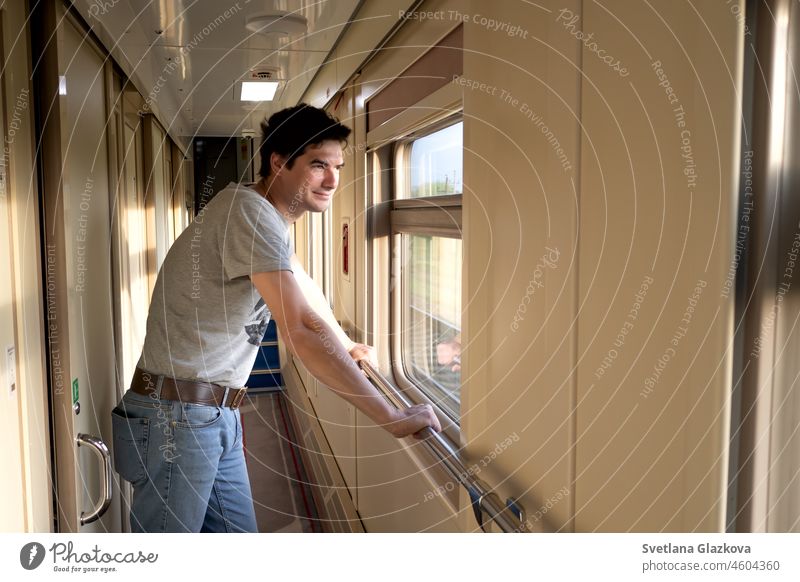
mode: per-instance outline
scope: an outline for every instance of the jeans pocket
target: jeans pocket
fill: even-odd
[[[176,422],[176,428],[188,429],[195,430],[210,427],[217,423],[222,417],[222,409],[215,406],[211,406],[195,404],[182,403],[180,413],[180,420]]]
[[[121,477],[135,485],[142,483],[146,478],[146,464],[150,419],[129,416],[123,408],[117,407],[112,412],[113,452],[115,469]]]

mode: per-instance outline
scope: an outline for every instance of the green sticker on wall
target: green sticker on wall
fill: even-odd
[[[78,379],[74,377],[72,384],[72,396],[73,404],[77,403],[79,399],[79,386]]]

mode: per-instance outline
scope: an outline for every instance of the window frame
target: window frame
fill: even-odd
[[[459,384],[459,396],[456,408],[459,412],[455,415],[451,414],[447,407],[437,401],[445,401],[448,397],[448,388],[433,377],[424,373],[417,375],[412,375],[410,369],[413,364],[410,360],[404,357],[405,341],[407,337],[401,332],[392,334],[392,350],[393,374],[396,382],[404,391],[412,388],[425,395],[427,401],[433,405],[456,426],[460,426],[460,416],[461,384]],[[400,282],[392,288],[397,291],[393,300],[398,302],[393,309],[393,329],[403,329],[404,303],[407,283],[405,278],[401,277]],[[403,246],[402,234],[413,234],[404,232],[397,236],[397,244]],[[428,314],[431,318],[442,320],[433,314]],[[446,237],[455,240],[463,240],[452,237]],[[418,376],[425,376],[424,380]],[[422,236],[428,236],[424,232]],[[401,253],[406,249],[402,248]]]
[[[460,405],[458,417],[454,417],[446,408],[435,401],[436,395],[428,392],[432,389],[423,385],[409,375],[404,354],[402,331],[404,287],[404,278],[400,267],[394,263],[399,260],[402,265],[403,234],[442,237],[463,240],[462,221],[463,192],[429,197],[411,198],[400,197],[400,193],[409,192],[411,144],[417,140],[463,121],[463,113],[459,111],[433,123],[429,123],[415,131],[393,142],[391,190],[389,194],[389,210],[388,214],[390,295],[389,300],[390,349],[393,378],[398,387],[410,395],[415,403],[426,402],[433,405],[443,423],[445,434],[457,443],[460,432]],[[440,384],[439,391],[447,391]],[[459,406],[461,399],[461,386],[459,392]],[[431,377],[429,382],[436,383]]]

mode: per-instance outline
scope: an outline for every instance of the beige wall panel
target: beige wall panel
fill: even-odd
[[[333,392],[325,385],[314,378],[299,359],[289,356],[288,365],[294,367],[294,372],[291,368],[283,370],[283,376],[287,385],[291,382],[294,390],[303,390],[310,405],[307,410],[296,410],[295,415],[305,430],[311,422],[317,423],[334,457],[325,460],[330,466],[336,466],[342,477],[354,505],[357,497],[355,408]],[[315,419],[307,418],[307,414],[313,414]],[[288,379],[297,377],[297,382]]]
[[[413,0],[371,0],[361,4],[358,12],[350,22],[346,35],[338,40],[336,47],[322,70],[324,74],[314,76],[314,70],[307,75],[314,78],[304,92],[302,100],[320,107],[326,104],[330,98],[334,96],[341,86],[351,78],[383,37],[387,34],[396,23],[400,12],[407,10],[413,4]]]
[[[148,190],[148,194],[153,196],[153,202],[155,206],[155,226],[157,271],[161,265],[171,244],[171,229],[170,211],[171,207],[167,176],[166,160],[164,154],[169,145],[165,133],[152,115],[149,119],[151,128],[150,143],[146,143],[145,147],[151,148],[149,159],[153,161],[151,166],[145,168],[146,180],[151,183],[151,189]]]
[[[0,278],[10,283],[0,286],[0,436],[5,444],[0,449],[0,466],[15,469],[6,471],[0,479],[0,494],[6,500],[20,500],[22,503],[8,503],[0,515],[0,532],[25,532],[26,521],[25,484],[26,471],[23,461],[23,434],[21,430],[21,412],[19,392],[19,384],[12,378],[16,376],[16,333],[14,269],[12,248],[10,214],[7,181],[7,159],[3,159],[0,178]],[[7,135],[4,123],[0,119],[0,129],[3,135]]]
[[[295,253],[304,266],[308,267],[308,255],[309,251],[308,238],[308,218],[307,214],[294,224],[294,239]],[[287,365],[294,365],[302,381],[303,386],[312,402],[316,399],[316,380],[309,373],[297,357],[290,355],[285,361]]]
[[[419,456],[416,463],[402,444],[383,429],[376,426],[366,417],[358,411],[357,418],[359,425],[358,476],[359,482],[358,509],[367,532],[457,532],[462,530],[453,510],[446,501],[447,493],[454,488],[455,484],[443,478],[438,484],[431,481],[430,475],[440,476],[438,471],[431,470],[435,460],[424,452],[422,444],[412,439],[406,439],[410,446],[416,446],[415,454]]]
[[[27,15],[24,3],[16,2],[4,6],[3,17],[5,115],[8,125],[4,133],[6,193],[11,220],[9,224],[14,266],[12,287],[15,294],[17,324],[16,329],[16,368],[18,412],[24,446],[21,451],[22,463],[17,466],[24,488],[24,495],[19,500],[25,515],[24,531],[49,532],[52,528],[52,514],[49,435],[44,357],[42,280],[37,187],[34,161],[32,91],[30,84]]]
[[[335,316],[353,341],[364,341],[363,322],[359,308],[364,297],[359,295],[359,290],[365,279],[365,274],[360,268],[364,245],[364,233],[359,229],[363,223],[365,201],[358,198],[358,175],[358,158],[363,155],[363,148],[358,148],[353,96],[354,90],[349,88],[333,101],[330,112],[353,130],[344,153],[345,166],[340,173],[340,184],[330,212],[329,257],[331,292]],[[343,424],[338,430],[339,436],[328,437],[350,490],[351,495],[356,503],[358,491],[356,476],[357,434],[356,408],[327,390],[325,395],[331,403],[332,410],[338,410],[338,417]],[[349,229],[348,258],[348,275],[343,270],[343,245],[342,230],[345,222]],[[320,410],[324,410],[323,395],[320,393]],[[342,443],[334,446],[334,441]]]
[[[59,62],[60,73],[66,78],[67,93],[62,98],[62,150],[65,162],[63,179],[67,254],[67,281],[69,302],[70,386],[78,380],[80,413],[73,417],[75,433],[92,434],[111,444],[111,419],[109,413],[117,400],[116,385],[112,298],[110,207],[106,108],[103,67],[104,59],[73,25],[71,21],[65,19],[59,32],[60,49]],[[86,446],[77,450],[79,466],[79,507],[88,512],[96,503],[101,491],[97,458]],[[99,521],[84,527],[82,531],[120,531],[119,510],[110,510]]]
[[[184,157],[179,147],[175,143],[170,141],[171,177],[171,190],[173,213],[173,242],[189,224],[189,207],[193,207],[191,193],[191,182],[193,175],[190,171],[192,163]]]
[[[141,127],[130,123],[129,116],[125,116],[122,126],[122,139],[123,149],[120,162],[122,172],[118,198],[119,226],[120,239],[119,246],[122,269],[120,276],[122,282],[121,289],[120,305],[123,347],[122,372],[123,390],[128,388],[140,355],[145,337],[147,309],[150,300],[147,273],[147,239],[143,185],[141,164],[142,150]]]
[[[364,70],[357,81],[362,84],[361,95],[364,99],[391,82],[399,75],[462,22],[455,13],[464,14],[471,14],[465,7],[465,3],[457,0],[431,0],[418,7],[418,12],[438,13],[440,17],[423,20],[407,19],[402,27],[398,30],[384,49],[378,53]],[[348,58],[343,49],[336,49],[345,64]],[[481,5],[474,10],[488,15],[492,10],[486,11],[485,6]],[[390,15],[395,18],[400,13],[398,8]]]
[[[353,498],[355,498],[356,478],[356,441],[355,408],[329,389],[325,384],[312,380],[317,383],[316,393],[313,403],[318,419],[333,452],[337,463]]]
[[[363,150],[357,150],[354,131],[349,138],[349,143],[344,153],[345,166],[340,173],[340,182],[330,210],[331,214],[332,233],[329,239],[331,243],[331,259],[329,263],[332,270],[331,283],[334,302],[334,313],[338,321],[342,321],[344,329],[355,339],[352,332],[358,319],[356,309],[356,249],[360,248],[355,242],[363,239],[355,236],[356,221],[358,213],[363,211],[363,202],[357,205],[356,196],[356,183],[357,179],[355,157],[359,155],[363,156]],[[353,89],[347,89],[341,96],[334,100],[329,112],[350,128],[354,129]],[[346,222],[349,226],[349,273],[345,275],[343,269],[343,254],[342,227]]]
[[[502,499],[516,495],[531,516],[548,504],[529,525],[535,530],[570,530],[572,517],[574,366],[576,287],[576,249],[579,83],[579,45],[573,37],[562,34],[553,13],[532,4],[471,2],[471,15],[479,14],[520,28],[516,37],[469,20],[465,25],[464,80],[475,84],[475,90],[464,86],[464,287],[463,292],[465,344],[462,373],[462,436],[469,459],[481,469],[477,475],[497,490]],[[563,5],[576,9],[578,2],[568,2]]]
[[[46,325],[48,358],[49,418],[53,433],[51,439],[53,447],[53,479],[56,527],[60,531],[77,531],[78,506],[76,463],[70,461],[75,457],[74,431],[71,390],[66,390],[71,376],[69,331],[69,298],[66,273],[69,249],[65,215],[65,198],[62,174],[64,165],[61,148],[62,138],[61,117],[65,115],[66,103],[62,106],[59,88],[60,67],[58,59],[58,43],[52,42],[45,47],[40,61],[38,90],[42,92],[42,101],[50,104],[52,112],[37,129],[42,135],[37,147],[41,153],[42,175],[42,236],[46,261]],[[58,22],[64,18],[58,11],[59,4],[43,5],[42,26],[54,39],[58,34]]]
[[[305,215],[307,219],[309,242],[309,252],[305,266],[308,273],[318,286],[322,287],[324,278],[323,258],[324,250],[322,242],[323,238],[323,218],[322,213],[309,213]]]
[[[369,50],[377,45],[398,18],[401,11],[406,11],[414,3],[408,0],[374,0],[363,4],[350,25],[351,29],[356,34],[349,34],[337,44],[335,53],[337,78],[337,86],[342,86],[357,69],[367,56]]]
[[[797,355],[800,351],[800,334],[797,326],[800,315],[800,298],[797,293],[791,294],[786,293],[779,308],[781,312],[774,325],[778,355],[770,368],[773,380],[769,443],[770,454],[768,479],[761,480],[769,489],[768,509],[755,524],[754,531],[780,532],[799,532],[800,528],[800,473],[798,466],[800,450],[800,392]],[[779,274],[784,277],[789,268],[787,254],[796,242],[783,240],[779,245],[782,252]],[[790,229],[795,237],[800,225],[793,225]],[[766,446],[766,436],[759,443]],[[797,215],[786,212],[791,218]],[[752,352],[748,356],[753,359]]]
[[[715,531],[723,529],[729,414],[728,394],[730,357],[727,351],[731,326],[731,300],[721,295],[732,256],[738,132],[736,123],[740,72],[737,22],[725,3],[659,3],[655,5],[614,2],[584,3],[585,13],[561,14],[558,35],[569,36],[575,29],[594,34],[595,45],[621,61],[616,71],[587,46],[583,51],[580,221],[578,378],[575,529],[579,531]]]
[[[308,84],[313,77],[315,86],[318,87],[318,91],[304,93],[304,102],[317,107],[323,107],[328,100],[336,93],[336,69],[334,65],[316,70],[309,70],[299,75],[294,79],[290,79],[287,83],[297,83],[301,85]],[[296,105],[294,102],[281,102],[281,108]],[[288,91],[284,90],[282,97]]]

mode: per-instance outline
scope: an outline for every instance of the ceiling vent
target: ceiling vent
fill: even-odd
[[[271,81],[280,79],[280,68],[276,67],[262,67],[250,71],[248,79],[254,81]]]
[[[307,22],[306,18],[296,13],[291,13],[283,11],[272,11],[266,13],[254,14],[247,17],[246,22],[246,28],[254,33],[269,35],[292,36],[305,34],[307,31]]]

